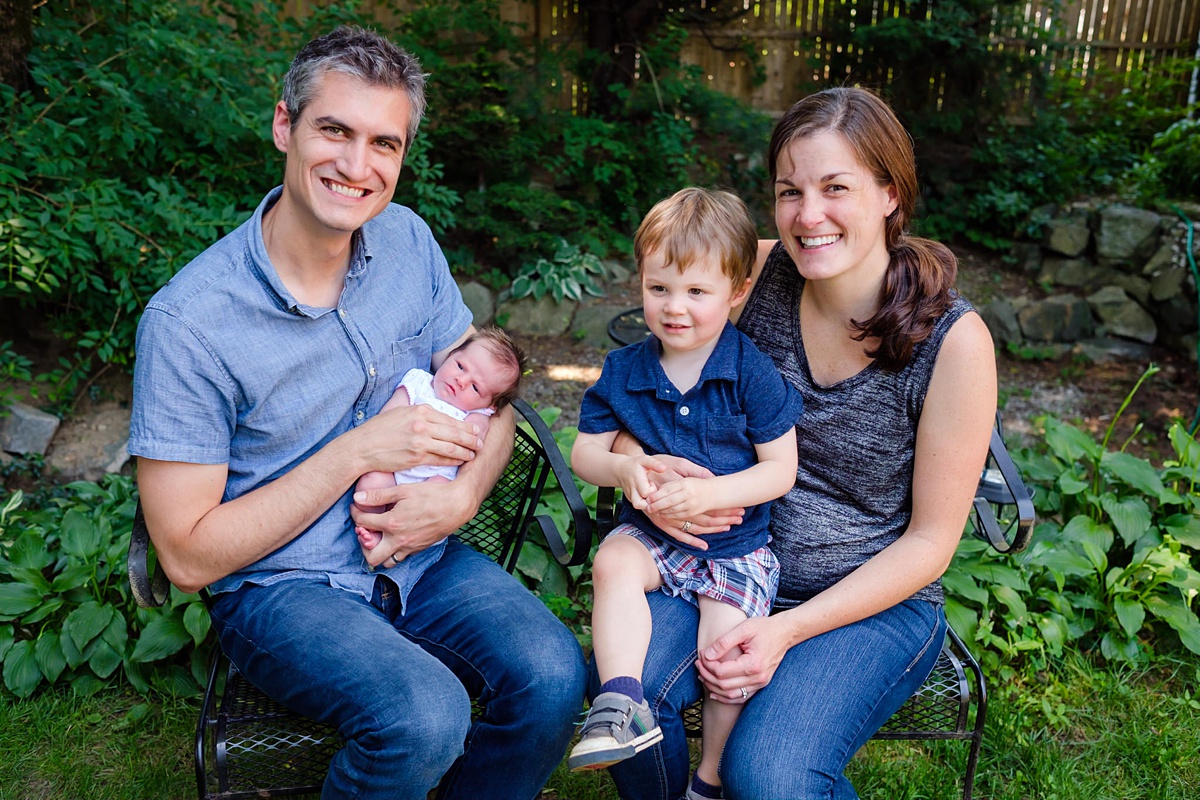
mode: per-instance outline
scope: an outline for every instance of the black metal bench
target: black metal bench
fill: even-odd
[[[986,687],[982,669],[953,629],[948,629],[947,637],[931,675],[913,697],[903,705],[873,738],[885,740],[960,740],[969,742],[968,762],[963,779],[963,800],[971,800],[987,709]],[[1017,552],[1028,546],[1034,523],[1032,499],[1004,444],[1000,419],[997,414],[997,424],[992,433],[988,459],[976,493],[970,527],[973,533],[986,541],[1000,553]],[[625,345],[640,341],[649,334],[640,306],[619,314],[609,322],[608,333],[617,344]],[[614,515],[614,489],[600,489],[597,513],[597,534],[602,537],[612,528]],[[699,737],[701,732],[701,708],[698,703],[684,712],[685,727],[689,737]]]
[[[210,671],[195,740],[195,769],[200,800],[230,800],[319,793],[331,758],[343,743],[336,730],[289,711],[250,685],[218,649]],[[513,404],[525,426],[518,426],[511,461],[475,517],[455,535],[512,571],[529,530],[536,527],[559,563],[569,566],[582,564],[588,559],[592,538],[592,521],[549,428],[529,405],[519,400]],[[159,606],[165,601],[169,585],[161,570],[151,571],[148,561],[150,539],[139,506],[129,546],[129,581],[140,606]],[[562,488],[573,518],[576,539],[570,552],[551,518],[535,512],[551,473]]]

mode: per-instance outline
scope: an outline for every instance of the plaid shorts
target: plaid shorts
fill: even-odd
[[[765,546],[744,556],[732,558],[706,559],[686,553],[670,545],[658,542],[633,525],[620,524],[608,535],[626,535],[639,541],[649,550],[663,580],[661,590],[672,596],[680,596],[697,606],[696,595],[702,595],[741,609],[748,617],[768,616],[777,590],[780,571],[779,562],[770,549]]]

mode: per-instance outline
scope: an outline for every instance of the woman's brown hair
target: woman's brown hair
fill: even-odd
[[[775,126],[769,146],[768,161],[772,185],[777,177],[778,158],[792,141],[828,132],[839,133],[880,186],[894,186],[898,205],[885,222],[885,238],[890,261],[881,290],[880,308],[869,320],[852,320],[858,341],[874,337],[880,344],[866,353],[885,369],[898,372],[908,364],[914,347],[928,337],[936,321],[952,303],[958,261],[948,248],[934,241],[909,235],[908,227],[915,209],[918,187],[912,139],[887,104],[873,92],[857,87],[838,87],[813,94],[794,104]]]

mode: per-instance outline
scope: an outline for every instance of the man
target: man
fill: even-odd
[[[222,648],[256,686],[301,713],[336,726],[348,742],[331,763],[323,797],[423,798],[435,784],[442,798],[530,798],[536,795],[566,748],[586,677],[575,639],[541,604],[493,561],[446,537],[474,514],[512,450],[512,412],[497,414],[483,442],[472,426],[418,405],[377,414],[407,369],[436,367],[474,329],[442,255],[424,222],[390,199],[424,110],[424,78],[415,59],[375,33],[344,26],[303,46],[290,68],[272,126],[275,144],[286,156],[284,183],[265,198],[251,219],[196,258],[151,300],[139,328],[130,452],[137,455],[140,496],[161,566],[182,591],[208,590]],[[407,484],[354,497],[363,506],[395,505],[387,513],[369,514],[352,504],[351,487],[363,472],[403,470],[419,463],[462,466],[452,484]],[[379,544],[364,555],[353,532],[354,523],[384,533]],[[470,696],[481,698],[484,714],[471,724]]]

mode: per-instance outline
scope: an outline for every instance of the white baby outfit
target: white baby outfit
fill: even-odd
[[[481,414],[491,417],[496,411],[492,408],[486,408],[474,411],[464,411],[437,397],[434,392],[432,382],[434,377],[430,372],[420,369],[411,369],[403,377],[397,389],[403,387],[406,391],[410,406],[427,405],[458,420],[464,420],[470,414]],[[417,465],[406,470],[394,473],[397,484],[418,483],[435,476],[441,476],[453,481],[457,474],[458,466]]]

